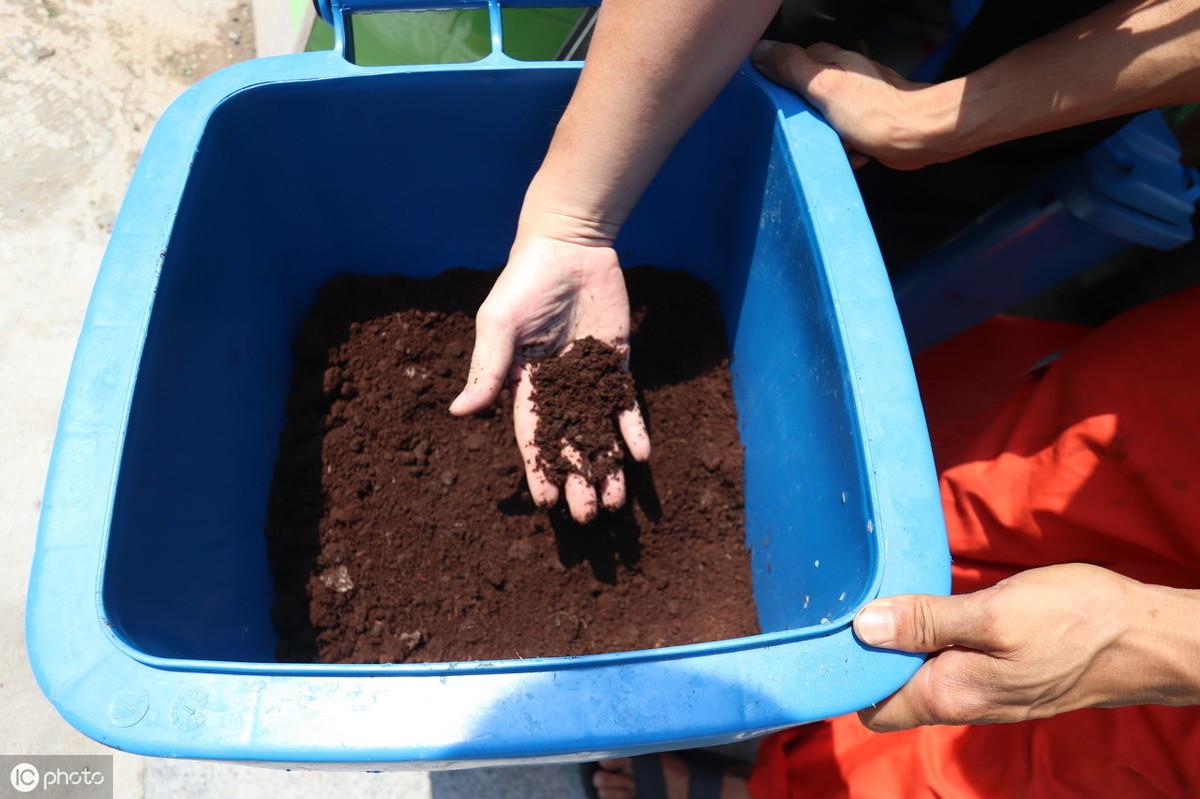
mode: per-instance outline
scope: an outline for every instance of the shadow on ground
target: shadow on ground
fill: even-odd
[[[584,799],[579,765],[560,766],[497,767],[445,772],[430,773],[430,799]]]

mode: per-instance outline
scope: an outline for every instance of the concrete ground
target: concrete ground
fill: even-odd
[[[157,116],[182,89],[222,65],[254,55],[248,0],[0,0],[0,229],[0,454],[0,709],[0,753],[29,755],[109,752],[66,725],[38,690],[26,659],[23,631],[24,601],[45,474],[70,361],[94,277],[116,213],[138,155]],[[576,769],[513,769],[433,774],[295,773],[209,763],[147,759],[116,752],[115,796],[120,797],[336,797],[385,796],[424,799],[503,797],[545,799],[578,796]]]

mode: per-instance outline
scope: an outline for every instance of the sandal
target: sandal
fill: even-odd
[[[688,799],[720,799],[723,776],[732,761],[706,750],[696,749],[670,753],[686,762],[689,770]],[[666,783],[660,754],[649,754],[630,758],[637,799],[667,799]],[[593,775],[600,770],[597,762],[581,764],[581,774],[585,795],[590,799],[598,799],[598,793],[593,783]]]

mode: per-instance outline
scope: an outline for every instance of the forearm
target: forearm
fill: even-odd
[[[532,228],[581,243],[610,244],[655,173],[684,132],[715,97],[762,34],[780,0],[604,0],[580,81],[557,129],[543,165],[530,185],[522,212],[521,229]]]
[[[1200,613],[1200,591],[1139,584],[1127,605],[1128,622],[1113,655],[1128,662],[1127,673],[1130,683],[1126,692],[1117,692],[1112,699],[1099,703],[1111,706],[1146,703],[1177,705],[1200,705],[1200,629],[1195,622]]]
[[[1200,100],[1200,0],[1120,0],[1052,34],[1017,49],[968,76],[928,87],[921,99],[927,111],[930,145],[940,153],[938,160],[948,160],[1006,141],[1159,106]]]

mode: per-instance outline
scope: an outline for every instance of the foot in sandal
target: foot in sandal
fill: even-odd
[[[599,762],[592,776],[592,785],[599,799],[749,799],[747,783],[750,767],[700,750],[683,753],[644,756],[634,759],[626,758]]]

